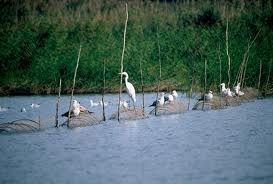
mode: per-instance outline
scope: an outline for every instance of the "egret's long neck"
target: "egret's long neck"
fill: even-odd
[[[125,81],[127,84],[128,81],[128,77],[129,79],[128,75],[125,75]]]

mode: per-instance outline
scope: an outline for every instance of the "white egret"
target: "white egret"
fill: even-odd
[[[136,97],[135,90],[134,86],[129,82],[128,81],[129,76],[128,75],[126,72],[123,72],[120,74],[125,75],[125,81],[126,89],[127,93],[132,100],[133,102],[134,107],[136,102]]]

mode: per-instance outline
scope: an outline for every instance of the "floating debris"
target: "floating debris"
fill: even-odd
[[[1,123],[0,126],[0,133],[15,133],[30,132],[39,131],[40,129],[40,123],[33,120],[27,119],[21,119],[6,123]]]

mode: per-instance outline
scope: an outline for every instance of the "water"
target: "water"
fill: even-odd
[[[55,105],[56,98],[52,96],[35,97],[0,97],[0,105],[12,107],[8,112],[0,112],[0,122],[6,122],[18,117],[29,116],[36,117],[40,113],[43,124],[44,131],[26,134],[0,135],[0,183],[124,183],[171,183],[247,183],[269,183],[273,183],[273,99],[267,99],[246,103],[239,106],[217,111],[190,111],[183,114],[158,117],[151,117],[147,119],[127,122],[107,121],[106,123],[88,127],[72,129],[61,128],[57,129],[53,128]],[[25,114],[18,112],[22,106],[33,102],[41,102],[40,110],[29,111]],[[84,95],[75,97],[86,107],[90,98],[97,102],[101,96],[93,96]],[[64,97],[61,106],[61,112],[65,111],[68,107],[63,105],[68,102],[69,97]],[[115,105],[108,105],[107,110],[108,116],[117,109]],[[147,104],[151,103],[154,95],[148,93],[146,97]],[[117,96],[107,95],[106,100],[113,101]],[[91,109],[98,114],[101,110],[98,106]]]

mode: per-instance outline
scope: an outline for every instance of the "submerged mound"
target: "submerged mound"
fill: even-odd
[[[69,123],[69,128],[82,127],[89,126],[101,123],[101,120],[98,119],[94,114],[95,113],[86,112],[82,112],[84,113],[80,113],[78,116],[74,117],[71,117]],[[69,120],[65,121],[62,125],[62,126],[67,125],[68,121]]]
[[[134,120],[147,118],[146,114],[144,113],[142,108],[137,108],[137,106],[134,110],[134,108],[121,108],[120,111],[120,117],[119,115],[120,120]],[[118,112],[115,112],[110,118],[110,119],[117,120],[118,118]]]
[[[40,123],[33,120],[27,119],[19,119],[14,121],[6,123],[1,123],[0,126],[0,133],[17,133],[28,132],[32,132],[40,130]]]
[[[182,102],[178,101],[173,101],[172,103],[168,103],[163,105],[164,106],[158,106],[153,109],[150,113],[150,114],[154,114],[158,116],[161,115],[166,115],[177,114],[187,111],[187,108],[186,107]]]
[[[252,88],[246,88],[242,91],[244,91],[244,95],[240,96],[228,97],[214,96],[212,100],[208,101],[204,101],[202,100],[197,102],[192,109],[193,110],[212,110],[225,108],[228,106],[235,106],[239,105],[243,102],[247,102],[253,100],[257,98],[258,92],[256,89]]]

